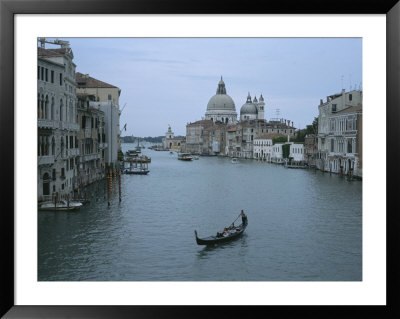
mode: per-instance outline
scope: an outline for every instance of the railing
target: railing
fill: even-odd
[[[99,153],[95,153],[93,154],[81,155],[80,160],[81,164],[83,162],[99,159],[100,159],[100,155]]]
[[[54,164],[54,159],[55,159],[54,155],[47,155],[45,156],[39,156],[38,159],[38,165],[45,165]]]
[[[45,128],[54,129],[58,127],[58,121],[47,119],[38,119],[38,127],[41,128]]]
[[[75,123],[62,122],[61,120],[60,125],[60,129],[63,129],[73,131],[79,131],[80,129],[80,128],[79,124]]]

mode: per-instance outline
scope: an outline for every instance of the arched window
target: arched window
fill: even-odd
[[[42,94],[41,98],[40,109],[40,118],[43,119],[44,117],[44,106],[45,100],[44,102],[44,97]]]
[[[64,153],[63,155],[64,149],[64,139],[65,138],[61,137],[61,143],[60,141],[61,149],[61,157],[63,157]]]
[[[59,116],[60,121],[63,121],[63,101],[64,100],[60,99],[60,118]]]
[[[51,151],[51,155],[55,155],[55,139],[53,135],[52,139],[52,143],[51,147],[52,147]]]
[[[55,106],[54,97],[52,97],[51,102],[51,119],[54,120],[55,120]]]
[[[44,118],[47,119],[49,118],[49,99],[47,94],[45,100],[44,114]]]

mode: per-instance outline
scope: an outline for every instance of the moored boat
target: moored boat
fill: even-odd
[[[246,228],[248,223],[247,217],[242,211],[240,215],[239,213],[238,219],[241,215],[242,219],[242,223],[238,226],[234,226],[234,221],[230,227],[226,228],[221,232],[216,232],[218,233],[214,236],[210,236],[202,238],[199,238],[196,230],[193,232],[195,232],[195,236],[196,242],[198,245],[213,245],[230,241],[239,237],[242,235]]]
[[[83,205],[81,202],[75,201],[59,200],[61,201],[55,202],[47,202],[43,203],[39,206],[39,210],[53,211],[58,210],[67,211],[72,210],[76,210],[80,209]]]
[[[231,162],[235,164],[238,163],[238,159],[236,158],[232,158]]]

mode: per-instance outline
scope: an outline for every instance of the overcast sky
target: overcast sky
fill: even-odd
[[[122,132],[122,136],[132,135],[141,137],[165,135],[169,124],[176,135],[186,135],[186,123],[200,120],[204,117],[208,101],[215,94],[221,75],[225,83],[227,94],[233,98],[239,118],[241,106],[245,103],[248,92],[259,99],[261,93],[265,100],[265,116],[267,120],[277,117],[294,121],[294,127],[302,128],[311,123],[318,114],[319,101],[329,95],[340,92],[343,87],[347,90],[362,88],[362,38],[61,38],[70,42],[77,71],[121,88],[120,108],[123,109],[120,120],[121,128],[127,123],[127,130]]]

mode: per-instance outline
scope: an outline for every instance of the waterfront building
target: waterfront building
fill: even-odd
[[[316,134],[307,134],[305,137],[304,148],[305,160],[307,164],[311,167],[311,166],[315,166],[315,162],[318,152],[318,139]]]
[[[300,143],[292,143],[290,144],[289,153],[289,157],[294,164],[303,164],[305,159],[304,154],[304,144]]]
[[[330,118],[330,128],[327,137],[328,143],[330,148],[327,156],[329,171],[341,174],[350,174],[355,176],[362,177],[362,105],[357,105],[346,108],[333,114]]]
[[[168,129],[166,133],[164,138],[162,140],[163,148],[166,149],[178,150],[178,151],[182,149],[183,143],[185,139],[184,137],[174,137],[174,133],[171,129],[171,127],[172,126],[168,125]]]
[[[41,39],[42,44],[37,50],[38,72],[37,77],[38,103],[38,166],[37,179],[38,201],[54,200],[55,196],[59,198],[66,198],[72,194],[74,188],[77,184],[77,165],[79,153],[77,138],[79,127],[77,120],[77,106],[75,72],[76,66],[73,61],[74,55],[67,41],[56,41],[52,42]],[[45,48],[45,43],[61,44],[61,48]]]
[[[268,133],[270,134],[265,134],[255,138],[253,142],[253,158],[258,160],[270,162],[272,161],[273,147],[273,139],[277,137],[285,137],[285,135],[277,133]]]
[[[203,139],[204,143],[203,150],[203,154],[212,155],[210,156],[219,155],[225,155],[226,139],[226,125],[218,122],[213,125],[204,128],[203,133]]]
[[[283,164],[283,143],[277,143],[272,146],[271,162],[274,163],[279,164]]]
[[[325,103],[321,99],[318,108],[319,113],[318,120],[318,155],[316,161],[317,168],[323,171],[336,171],[341,172],[341,166],[343,173],[349,169],[348,162],[346,164],[341,160],[334,160],[330,154],[335,152],[336,149],[338,153],[344,154],[348,148],[346,143],[349,138],[334,138],[335,134],[341,134],[346,131],[347,120],[340,119],[336,115],[343,110],[352,107],[360,107],[362,104],[362,90],[354,90],[347,92],[343,89],[341,93],[335,94],[327,97]],[[358,133],[355,129],[351,129],[353,136]],[[354,145],[352,143],[352,150],[354,149]],[[354,113],[351,117],[355,117]],[[338,119],[340,123],[336,123]],[[354,173],[354,168],[351,169]],[[354,123],[352,127],[354,128]]]
[[[90,94],[82,94],[77,94],[78,102],[77,110],[78,112],[78,122],[80,125],[80,130],[77,135],[80,155],[79,157],[78,178],[78,183],[79,187],[82,187],[99,180],[105,177],[105,150],[107,146],[105,139],[105,115],[103,111],[96,107],[90,106],[90,101],[95,101],[95,96]]]
[[[207,109],[205,115],[205,120],[210,120],[215,123],[215,122],[219,122],[227,124],[232,124],[236,123],[237,119],[237,115],[234,101],[227,93],[225,85],[221,75],[221,79],[218,84],[217,90],[215,95],[211,97],[207,105]]]
[[[89,101],[89,106],[95,109],[98,109],[104,112],[104,123],[105,141],[102,142],[107,146],[104,149],[104,159],[106,166],[113,166],[118,164],[118,153],[121,149],[120,144],[120,118],[119,99],[121,91],[118,87],[99,80],[89,76],[88,74],[84,74],[77,72],[76,75],[77,89],[77,93],[82,94],[87,94],[95,97]]]
[[[208,146],[204,145],[204,129],[208,127],[213,125],[213,120],[201,120],[191,123],[186,124],[186,147],[185,151],[194,154],[203,154],[208,150]],[[206,148],[203,151],[203,145]]]

